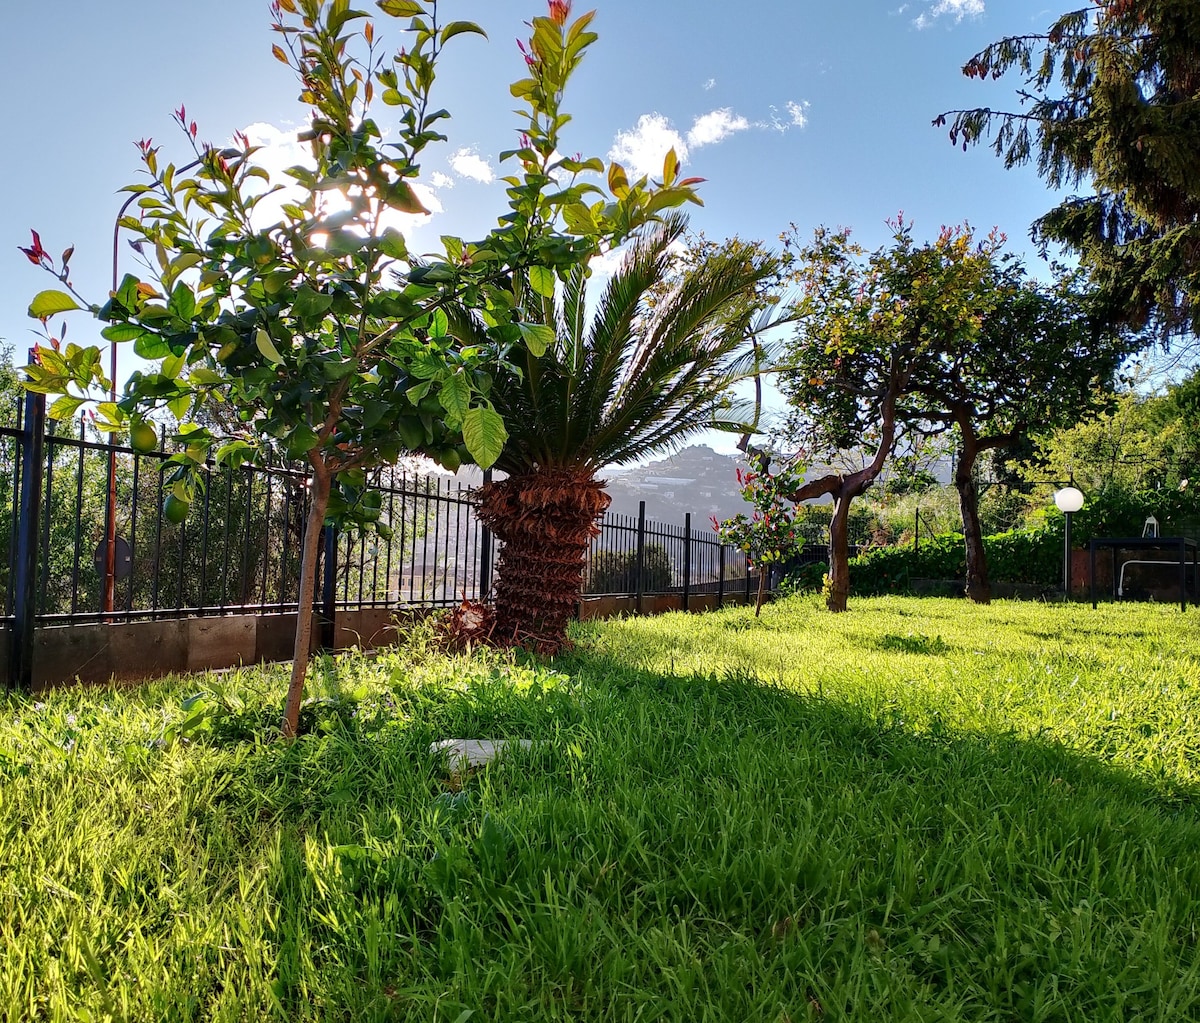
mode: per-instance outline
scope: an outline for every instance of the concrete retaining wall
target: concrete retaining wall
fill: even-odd
[[[263,615],[237,615],[109,624],[95,623],[40,627],[35,632],[34,690],[76,681],[84,683],[133,682],[175,674],[291,660],[296,626],[296,613]],[[405,619],[424,618],[429,609],[339,611],[335,617],[334,650],[369,649],[394,643]],[[581,602],[581,620],[635,613],[635,597],[593,597]],[[644,596],[642,614],[655,614],[682,609],[681,595]],[[693,612],[716,607],[715,595],[692,596],[689,603]],[[0,670],[7,666],[10,637],[7,630],[0,630]],[[726,606],[744,603],[744,593],[725,596]],[[314,622],[313,652],[319,648],[319,628]]]
[[[237,615],[109,624],[95,623],[40,627],[35,632],[34,689],[76,681],[87,683],[142,680],[173,674],[292,659],[297,614],[291,614]],[[335,625],[335,649],[384,645],[396,640],[394,611],[372,609],[337,613]],[[9,633],[0,632],[0,665],[8,665]],[[314,652],[320,639],[314,627]]]

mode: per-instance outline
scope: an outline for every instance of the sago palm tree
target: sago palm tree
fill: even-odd
[[[610,501],[599,474],[604,467],[628,463],[674,446],[705,427],[744,428],[728,396],[730,385],[752,369],[751,322],[764,301],[760,293],[777,264],[757,246],[732,240],[680,265],[676,252],[687,221],[674,214],[636,240],[591,310],[586,270],[575,270],[552,299],[531,295],[524,319],[553,329],[554,340],[544,353],[514,356],[521,372],[498,380],[490,396],[508,428],[509,440],[495,465],[507,478],[485,484],[478,493],[478,517],[501,541],[495,590],[496,637],[500,642],[531,645],[546,653],[559,649],[580,596],[587,548]],[[459,319],[456,329],[482,330]]]

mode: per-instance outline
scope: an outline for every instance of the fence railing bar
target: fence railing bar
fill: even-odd
[[[295,609],[296,559],[307,514],[307,477],[288,466],[206,467],[204,488],[186,524],[164,524],[162,486],[171,456],[164,428],[157,452],[138,452],[124,445],[95,441],[83,420],[69,438],[45,429],[44,498],[37,511],[37,546],[46,552],[74,517],[72,547],[43,559],[36,582],[36,615],[41,622],[140,620],[195,615],[289,612]],[[495,554],[494,539],[477,518],[472,489],[438,475],[420,477],[403,469],[380,474],[381,515],[393,529],[391,537],[348,531],[329,547],[336,587],[332,603],[323,592],[321,602],[338,610],[452,605],[465,596],[488,597]],[[610,512],[600,518],[598,535],[585,551],[585,593],[625,594],[641,604],[649,593],[675,593],[689,606],[697,594],[717,592],[721,599],[730,579],[751,582],[724,563],[728,555],[714,534],[694,529],[688,513],[682,523],[649,519],[643,501],[637,516]],[[132,556],[116,589],[115,608],[104,612],[102,578],[96,578],[91,549],[101,487],[108,481],[97,459],[115,452],[116,512]],[[13,610],[15,536],[20,517],[14,491],[4,612]],[[21,483],[17,457],[25,426],[0,429],[0,459],[11,447],[14,465],[8,479]]]
[[[76,529],[73,557],[71,613],[78,611],[79,583],[79,572],[82,536],[82,529]],[[81,521],[83,516],[83,491],[85,454],[80,448],[77,452],[76,507],[76,522]],[[85,422],[81,415],[79,422],[80,439],[84,438]]]
[[[42,513],[41,546],[42,551],[40,581],[37,608],[45,608],[48,604],[50,569],[50,560],[51,514],[54,502],[54,473],[55,459],[53,455],[52,442],[57,424],[52,419],[47,425],[46,443],[47,455],[45,462],[44,495]]]

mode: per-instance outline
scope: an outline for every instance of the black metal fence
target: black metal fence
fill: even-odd
[[[44,420],[42,398],[30,395],[17,410],[0,409],[0,509],[0,592],[6,624],[136,620],[201,615],[286,612],[296,608],[307,497],[307,477],[292,466],[212,468],[186,522],[175,523],[163,508],[163,478],[171,452],[164,441],[157,451],[143,452],[106,440],[80,419],[67,427]],[[321,602],[327,610],[451,605],[465,598],[487,599],[493,574],[494,542],[475,516],[470,489],[447,479],[387,468],[374,482],[391,538],[372,533],[323,531]],[[729,594],[750,587],[745,557],[707,530],[693,530],[689,514],[681,526],[646,521],[644,507],[637,518],[607,514],[586,561],[585,593],[638,595],[673,592]],[[111,606],[105,608],[108,502],[115,493],[116,558]]]

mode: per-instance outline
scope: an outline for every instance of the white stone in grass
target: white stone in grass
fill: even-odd
[[[520,740],[456,739],[447,739],[431,743],[430,755],[446,754],[451,773],[456,774],[485,766],[498,757],[508,748],[515,747],[525,750],[532,748],[532,741],[525,739]]]

